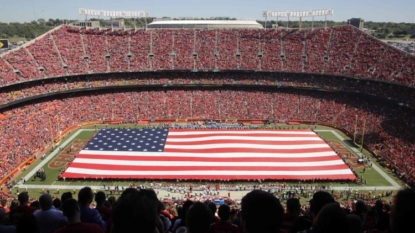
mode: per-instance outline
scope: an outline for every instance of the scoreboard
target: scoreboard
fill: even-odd
[[[9,47],[9,41],[5,39],[0,39],[0,49],[5,49]]]

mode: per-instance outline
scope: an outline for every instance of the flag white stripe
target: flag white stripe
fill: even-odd
[[[323,141],[321,138],[317,137],[258,137],[254,135],[250,136],[202,136],[195,138],[175,138],[169,137],[167,138],[167,142],[196,142],[212,140],[240,140],[259,141],[264,141],[262,142],[271,141],[285,141],[283,142],[292,141]]]
[[[237,134],[251,134],[253,135],[258,134],[262,134],[277,135],[282,134],[303,135],[314,135],[318,137],[315,133],[311,131],[309,132],[286,131],[258,131],[254,130],[244,131],[233,131],[229,130],[217,131],[193,131],[191,130],[183,132],[177,132],[172,130],[167,134],[170,136],[177,136],[196,135],[217,134]]]
[[[107,155],[110,156],[129,156],[134,157],[134,156],[157,157],[189,157],[212,158],[246,158],[250,157],[273,158],[302,158],[323,157],[327,157],[337,155],[334,151],[315,152],[305,153],[239,153],[235,152],[223,153],[197,153],[175,152],[146,152],[124,151],[110,151],[88,150],[82,150],[79,154],[91,155],[95,155],[98,157]]]
[[[187,150],[208,149],[238,148],[251,149],[276,149],[274,150],[283,149],[306,149],[327,148],[331,148],[326,144],[314,144],[292,145],[263,145],[244,143],[226,143],[222,144],[212,144],[190,145],[171,145],[167,144],[165,145],[165,149],[181,149],[185,151]]]
[[[138,166],[148,166],[171,167],[183,167],[187,166],[202,167],[312,167],[325,166],[340,165],[344,165],[344,162],[341,160],[334,160],[311,162],[235,162],[231,161],[227,162],[206,162],[184,161],[166,161],[162,162],[158,161],[133,161],[121,160],[99,159],[77,158],[72,163],[91,164],[111,165]]]
[[[353,174],[350,169],[327,170],[299,171],[252,171],[248,170],[238,171],[233,170],[231,171],[198,170],[178,171],[142,171],[136,170],[132,171],[124,170],[108,170],[88,169],[80,168],[70,167],[65,171],[68,173],[80,174],[93,175],[141,175],[150,177],[155,175],[160,176],[166,175],[167,176],[194,176],[198,175],[215,176],[231,175],[240,176],[247,176],[249,175],[254,176],[267,175],[272,176],[279,175],[302,176],[330,175],[348,175]]]

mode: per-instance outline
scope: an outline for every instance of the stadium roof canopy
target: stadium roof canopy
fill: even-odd
[[[238,28],[259,29],[263,29],[263,26],[256,21],[252,20],[163,20],[159,21],[155,21],[147,25],[147,29],[158,29],[167,28],[176,29],[187,28],[191,29],[196,28],[205,29],[228,28]]]

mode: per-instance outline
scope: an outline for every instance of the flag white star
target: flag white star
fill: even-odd
[[[142,150],[145,151],[147,151],[147,149]]]
[[[109,147],[110,148],[112,148],[111,144]]]
[[[98,147],[98,145],[93,146],[96,147]]]
[[[161,152],[163,150],[160,149],[157,151]]]
[[[149,143],[144,144],[147,145],[149,145]]]
[[[126,148],[128,146],[123,146],[123,148]]]
[[[104,149],[102,148],[98,149],[102,151]]]
[[[115,150],[114,148],[114,151],[118,151],[117,147]]]
[[[132,151],[132,149],[129,149],[129,151]]]
[[[155,146],[152,146],[152,148],[155,148]]]

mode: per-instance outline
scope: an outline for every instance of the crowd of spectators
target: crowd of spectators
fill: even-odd
[[[415,106],[410,100],[415,99],[415,93],[412,88],[404,86],[366,80],[358,80],[332,76],[299,74],[281,73],[265,73],[231,72],[208,73],[176,72],[169,72],[167,73],[135,73],[113,74],[89,75],[49,79],[45,79],[34,82],[26,83],[0,88],[0,105],[9,103],[21,99],[49,93],[86,88],[113,86],[142,85],[154,85],[158,84],[163,85],[203,84],[260,85],[308,88],[319,88],[338,91],[344,91],[353,93],[369,95],[392,101],[405,106],[414,107]]]
[[[20,79],[30,80],[69,74],[113,72],[170,70],[174,69],[183,70],[263,70],[312,73],[322,73],[370,78],[376,80],[396,82],[415,87],[413,79],[415,72],[415,57],[392,47],[351,26],[337,27],[322,29],[312,29],[250,30],[246,29],[234,30],[221,29],[215,30],[153,30],[145,31],[139,30],[83,29],[67,26],[63,26],[36,40],[26,48],[21,48],[5,55],[0,63],[6,69],[0,74],[4,84],[11,84]],[[18,78],[4,61],[6,61],[15,69],[21,71]]]
[[[320,233],[330,233],[334,232],[345,233],[405,233],[412,228],[412,220],[415,216],[415,189],[400,190],[393,201],[385,201],[380,199],[373,201],[366,201],[355,199],[346,204],[339,202],[336,196],[324,191],[316,191],[309,198],[309,203],[302,206],[298,197],[287,197],[284,201],[270,192],[256,189],[247,193],[239,203],[231,202],[215,203],[212,199],[200,200],[193,200],[189,198],[170,200],[159,198],[155,190],[130,187],[124,190],[118,199],[101,191],[94,193],[90,187],[84,187],[76,194],[65,192],[59,197],[53,197],[47,193],[40,196],[38,200],[30,199],[27,192],[20,193],[17,199],[8,199],[9,203],[2,201],[4,205],[0,206],[0,231],[7,233],[20,233],[24,232],[43,233],[67,233],[72,232],[87,233],[126,233],[130,232],[159,233],[212,233],[227,232],[236,233],[243,232],[250,233],[254,232],[269,233],[301,233],[305,232]]]
[[[150,90],[123,92],[115,92],[109,91],[84,94],[72,94],[68,97],[59,97],[43,102],[42,101],[5,111],[0,116],[0,127],[3,133],[0,139],[0,153],[4,158],[4,162],[0,164],[0,175],[3,176],[27,159],[31,154],[51,143],[51,138],[70,126],[89,121],[120,120],[133,123],[141,119],[167,119],[190,118],[225,119],[272,119],[282,122],[290,120],[309,120],[319,123],[323,122],[336,125],[345,129],[353,134],[356,124],[356,116],[358,116],[357,127],[357,139],[362,138],[364,127],[364,144],[387,159],[390,165],[395,166],[398,174],[409,182],[414,181],[413,172],[415,165],[414,133],[415,121],[413,111],[391,104],[371,100],[361,96],[351,96],[347,94],[296,90],[283,90],[277,91],[264,88],[246,89],[241,88],[232,90],[218,88],[214,90]]]

